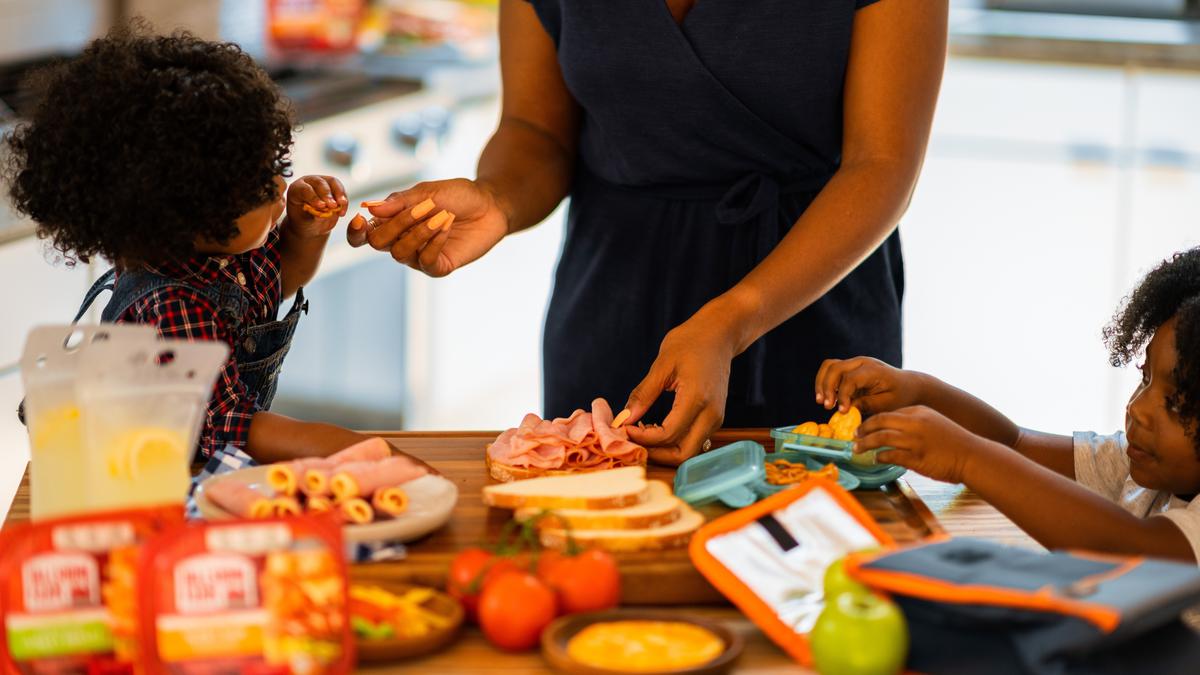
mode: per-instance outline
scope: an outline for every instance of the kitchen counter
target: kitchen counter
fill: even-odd
[[[933,530],[959,536],[977,536],[1023,546],[1038,546],[998,512],[964,487],[935,482],[910,473],[888,491],[857,492],[861,502],[875,515],[888,503],[902,501],[914,507],[909,521],[880,522],[897,540],[912,540],[916,534]],[[455,521],[443,532],[411,545],[409,561],[354,566],[352,576],[363,579],[379,578],[381,569],[403,570],[407,564],[419,567],[422,563],[423,545],[451,540],[472,530],[489,510],[481,505],[476,484],[485,480],[482,451],[493,432],[383,432],[396,448],[421,456],[463,488]],[[450,648],[425,658],[394,664],[357,668],[357,672],[380,673],[438,673],[445,674],[514,673],[531,674],[552,672],[537,652],[513,654],[491,648],[478,629],[470,626]],[[720,621],[745,638],[745,650],[735,669],[739,673],[807,673],[764,636],[762,632],[731,606],[705,605],[672,605],[668,611],[699,615]],[[28,520],[29,499],[28,477],[27,473],[10,509],[6,524]],[[722,431],[716,438],[721,443],[744,436],[762,441],[767,430]],[[669,479],[672,469],[651,466],[651,474]]]

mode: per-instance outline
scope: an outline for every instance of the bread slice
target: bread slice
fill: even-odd
[[[546,469],[535,467],[524,467],[506,464],[492,460],[490,456],[485,453],[485,463],[488,469],[490,477],[498,481],[503,482],[553,476],[562,476],[599,471],[609,470],[602,466],[564,469]]]
[[[572,530],[571,535],[577,544],[585,548],[594,547],[613,552],[652,551],[686,546],[693,534],[704,522],[704,516],[686,505],[681,505],[681,515],[676,521],[659,527],[646,529]],[[568,538],[566,529],[545,528],[540,530],[540,540],[545,547],[563,550],[567,548]]]
[[[644,467],[634,466],[587,473],[579,473],[563,476],[543,477],[486,486],[482,492],[484,503],[490,506],[511,509],[610,509],[621,508],[641,503],[647,500],[649,490]]]
[[[563,529],[563,520],[574,530],[646,529],[662,526],[677,520],[681,516],[683,502],[674,496],[670,486],[663,481],[651,480],[648,485],[647,501],[633,506],[615,509],[556,509],[537,523],[541,527]],[[517,510],[513,517],[521,521],[539,517],[544,510],[533,508],[523,508]]]

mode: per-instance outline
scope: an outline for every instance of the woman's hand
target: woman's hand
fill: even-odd
[[[857,453],[888,447],[877,455],[877,461],[903,466],[933,479],[953,483],[961,483],[970,462],[977,461],[995,449],[1004,449],[1000,445],[972,433],[936,411],[924,406],[912,406],[874,415],[861,424],[853,451]]]
[[[631,412],[627,428],[631,440],[650,449],[650,460],[663,464],[677,465],[699,453],[711,434],[721,426],[724,417],[731,363],[735,350],[727,331],[720,321],[706,317],[702,311],[668,333],[661,344],[659,353],[646,376],[630,395],[626,408]],[[635,425],[665,390],[676,394],[672,407],[662,425],[642,426]]]
[[[346,234],[353,247],[368,243],[377,250],[388,250],[395,260],[433,277],[442,277],[484,255],[508,233],[508,218],[492,191],[483,184],[460,178],[418,184],[407,190],[393,193],[380,202],[367,203],[373,222],[350,228]],[[447,225],[447,216],[438,215],[445,211],[454,217]]]
[[[816,401],[827,409],[837,407],[839,411],[846,412],[854,404],[866,415],[888,411],[922,403],[922,374],[895,368],[879,360],[868,357],[856,357],[846,360],[831,359],[824,361],[818,372],[815,383]]]
[[[289,229],[300,236],[306,238],[325,236],[333,229],[339,218],[346,214],[348,202],[344,187],[338,179],[331,176],[309,175],[297,179],[287,189],[286,209]]]

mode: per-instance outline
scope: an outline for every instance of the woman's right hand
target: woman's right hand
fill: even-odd
[[[876,359],[868,357],[856,357],[847,360],[831,359],[824,361],[818,372],[815,385],[816,401],[827,409],[837,407],[839,411],[846,412],[854,404],[866,415],[895,410],[921,403],[922,375],[916,372],[898,369]]]
[[[372,223],[363,223],[361,219],[347,231],[347,238],[352,247],[368,243],[377,250],[388,250],[395,260],[433,277],[442,277],[484,255],[508,233],[508,218],[492,191],[478,182],[460,178],[420,183],[406,190],[392,193],[384,200],[370,203],[368,209],[372,216]],[[431,220],[443,210],[455,215],[449,228],[430,229]],[[427,200],[432,200],[433,207],[414,209]]]

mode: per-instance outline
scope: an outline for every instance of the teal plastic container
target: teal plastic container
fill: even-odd
[[[796,425],[773,429],[770,433],[775,442],[775,454],[788,453],[801,457],[810,469],[819,468],[832,461],[839,469],[839,475],[848,474],[857,478],[864,489],[874,489],[891,482],[902,476],[908,470],[897,465],[877,463],[875,457],[876,451],[861,454],[856,457],[852,450],[853,442],[801,434],[792,433]],[[868,459],[863,459],[863,455],[867,455]]]
[[[767,484],[765,465],[767,461],[782,459],[794,462],[805,462],[809,468],[821,468],[826,462],[813,465],[809,459],[798,453],[771,454],[769,458],[762,445],[752,441],[740,441],[687,460],[678,468],[674,482],[674,494],[694,507],[719,501],[732,508],[743,508],[791,486]],[[847,474],[839,469],[839,483],[844,489],[852,490],[859,486],[859,481],[855,476]]]

